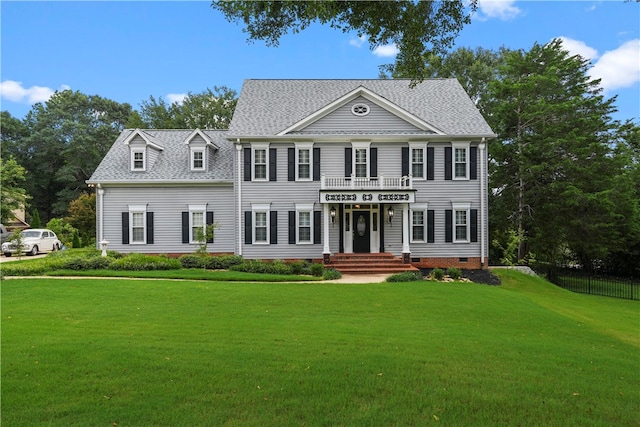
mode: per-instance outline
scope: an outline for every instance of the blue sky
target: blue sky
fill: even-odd
[[[183,2],[132,2],[122,1],[100,2],[40,2],[3,0],[0,4],[1,22],[0,109],[9,111],[14,117],[23,118],[35,102],[46,101],[55,90],[71,89],[129,103],[135,108],[151,95],[178,102],[189,92],[199,93],[208,87],[224,85],[239,92],[245,78],[377,78],[379,65],[394,62],[395,46],[383,46],[373,50],[354,34],[316,25],[298,34],[283,37],[278,48],[267,47],[263,41],[248,42],[240,24],[229,23],[205,1]],[[606,97],[618,96],[616,120],[637,119],[640,115],[640,3],[619,1],[481,1],[479,10],[457,39],[455,47],[469,47],[529,49],[536,43],[542,44],[561,36],[568,50],[592,60],[591,75],[601,78]]]

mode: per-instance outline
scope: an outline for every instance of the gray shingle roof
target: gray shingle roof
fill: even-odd
[[[126,129],[119,136],[91,177],[87,182],[93,184],[104,182],[115,182],[138,183],[161,181],[192,181],[205,180],[209,182],[233,182],[234,149],[233,144],[225,138],[227,131],[217,130],[202,130],[219,149],[209,149],[210,157],[206,171],[190,171],[190,148],[185,142],[194,131],[190,129],[182,130],[142,130],[153,141],[163,148],[154,164],[149,166],[145,172],[131,171],[130,162],[130,147],[123,141],[136,130]]]
[[[401,108],[449,135],[490,136],[494,133],[456,79],[429,79],[411,89],[409,80],[368,80],[245,80],[229,130],[229,136],[247,136],[266,137],[276,135],[354,90],[363,87]]]

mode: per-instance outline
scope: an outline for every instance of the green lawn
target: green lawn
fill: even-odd
[[[268,284],[196,281],[87,279],[12,279],[2,281],[2,405],[1,420],[3,426],[278,426],[301,425],[312,426],[445,425],[454,426],[533,425],[556,426],[636,426],[640,424],[640,304],[636,301],[572,294],[541,280],[510,271],[501,271],[502,287],[462,283],[411,282],[348,285],[317,282]]]

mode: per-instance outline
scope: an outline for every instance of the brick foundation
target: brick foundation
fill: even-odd
[[[444,257],[442,258],[412,258],[412,265],[418,268],[438,268],[445,269],[450,267],[454,267],[462,269],[482,269],[483,267],[480,257],[468,257],[464,258],[454,257]],[[488,258],[485,258],[484,268],[488,267]]]

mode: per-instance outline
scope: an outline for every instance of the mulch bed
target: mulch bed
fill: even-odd
[[[475,283],[497,286],[501,284],[501,280],[488,269],[481,270],[477,269],[478,270],[461,269],[462,277],[466,278]],[[433,269],[422,268],[420,271],[423,277],[428,277]]]

